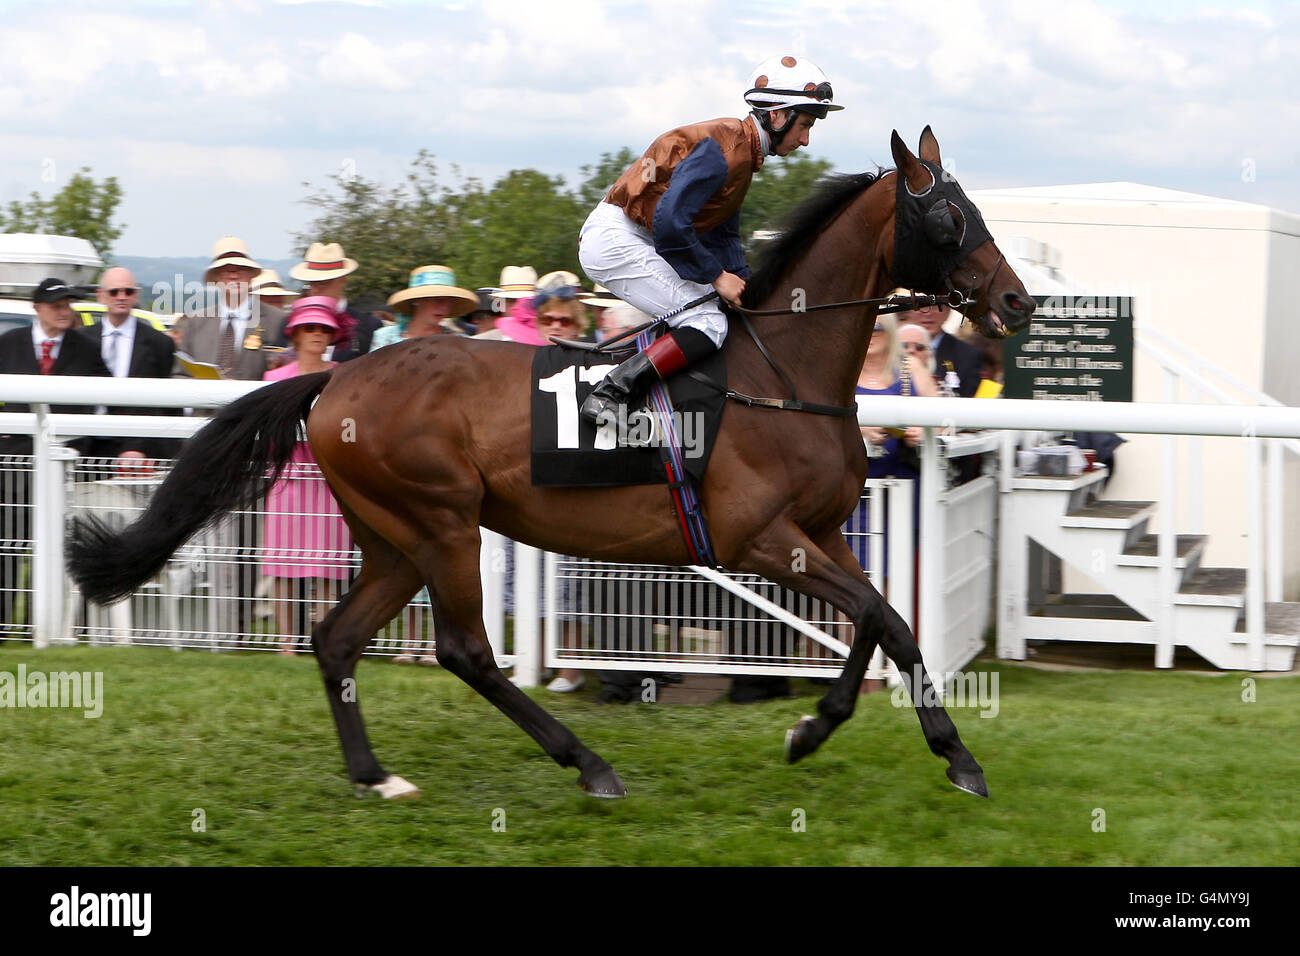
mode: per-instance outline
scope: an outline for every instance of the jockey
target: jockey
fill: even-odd
[[[822,71],[806,58],[787,55],[764,60],[753,72],[745,99],[752,111],[744,120],[721,118],[671,130],[654,141],[641,159],[626,170],[583,224],[578,257],[586,273],[620,299],[653,316],[664,315],[714,290],[722,300],[739,306],[748,274],[739,233],[739,211],[753,176],[768,155],[785,156],[807,143],[814,121],[844,107],[832,104],[832,88]],[[687,310],[669,320],[672,331],[611,371],[583,403],[581,414],[593,422],[640,398],[656,379],[663,379],[720,349],[727,332],[727,322],[716,299]]]

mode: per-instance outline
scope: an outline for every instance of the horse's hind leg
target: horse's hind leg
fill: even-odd
[[[356,690],[355,674],[356,664],[375,633],[398,613],[422,585],[417,569],[403,554],[356,522],[351,523],[364,552],[361,573],[342,600],[313,630],[312,641],[351,780],[360,792],[372,790],[386,797],[417,796],[418,790],[412,784],[383,770],[374,756],[365,731]]]
[[[579,786],[594,797],[624,797],[627,789],[608,763],[584,745],[574,734],[505,677],[496,664],[482,622],[482,601],[478,559],[480,544],[478,528],[447,512],[435,525],[441,529],[434,548],[428,549],[433,556],[420,562],[433,598],[438,662],[477,691],[537,741],[544,751],[561,765],[580,769]]]

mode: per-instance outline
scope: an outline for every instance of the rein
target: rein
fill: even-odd
[[[789,315],[871,305],[876,305],[876,314],[886,314],[934,306],[942,304],[956,311],[975,302],[967,293],[956,290],[950,284],[950,292],[944,296],[930,295],[918,295],[863,299],[786,309],[754,310],[736,306],[728,306],[733,310],[746,316],[766,316]]]
[[[876,306],[876,314],[887,314],[943,304],[956,311],[975,302],[968,294],[958,291],[949,282],[950,292],[945,295],[918,295],[863,299],[786,309],[754,310],[727,304],[727,308],[741,315],[758,317],[796,314],[872,305]],[[645,330],[653,328],[671,318],[718,296],[716,291],[702,296],[661,316],[626,331],[593,347],[589,344],[552,336],[551,342],[590,351],[609,353],[626,351],[633,346],[629,341]]]

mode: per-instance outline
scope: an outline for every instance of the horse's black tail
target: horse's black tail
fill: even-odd
[[[156,573],[188,538],[226,512],[251,505],[268,491],[292,456],[300,425],[330,376],[328,371],[294,377],[259,389],[222,408],[209,423],[186,442],[167,479],[161,484],[144,513],[132,524],[118,533],[94,517],[76,519],[67,538],[68,571],[88,598],[103,605],[124,598]]]

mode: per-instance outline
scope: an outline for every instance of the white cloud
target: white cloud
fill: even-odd
[[[122,212],[130,234],[169,236],[190,251],[207,249],[209,225],[133,222],[195,205],[185,191],[215,190],[234,215],[265,216],[271,196],[278,216],[304,219],[302,180],[321,181],[345,159],[365,156],[365,167],[396,180],[420,148],[487,179],[513,167],[567,173],[625,145],[641,151],[657,133],[687,122],[743,112],[741,94],[754,63],[782,50],[809,56],[827,71],[846,110],[818,124],[812,150],[847,171],[889,162],[888,131],[897,127],[911,145],[924,124],[931,122],[968,187],[1129,178],[1214,194],[1246,156],[1255,160],[1276,204],[1300,210],[1300,183],[1283,172],[1300,164],[1300,13],[1290,8],[1144,7],[1076,0],[940,0],[905,7],[885,0],[823,0],[781,5],[700,0],[617,3],[580,0],[562,5],[516,0],[463,4],[220,0],[183,6],[124,0],[108,15],[88,7],[74,16],[35,1],[10,4],[0,43],[0,111],[5,115],[0,202],[20,195],[45,157],[56,157],[61,169],[90,164],[98,177],[119,169],[128,188]],[[297,220],[274,225],[286,237]]]
[[[317,71],[321,79],[344,88],[402,91],[412,88],[411,77],[393,64],[405,61],[414,62],[427,53],[427,48],[421,44],[409,43],[392,50],[382,48],[359,33],[349,32],[342,36],[335,47],[317,60]]]

